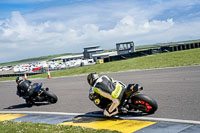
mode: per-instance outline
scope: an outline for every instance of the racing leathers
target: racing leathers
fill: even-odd
[[[17,86],[17,95],[21,97],[25,97],[33,95],[34,91],[35,90],[31,88],[31,81],[29,80],[24,80],[20,82]]]
[[[95,93],[96,93],[103,97],[108,99],[112,101],[112,104],[105,109],[104,110],[104,115],[109,117],[118,113],[118,108],[117,108],[120,104],[122,97],[124,93],[124,87],[122,83],[121,85],[121,82],[113,80],[113,79],[107,76],[103,75],[96,80],[94,84],[91,88],[89,93],[89,97],[91,100],[96,100],[91,97],[95,95]],[[97,101],[93,101],[95,102]]]

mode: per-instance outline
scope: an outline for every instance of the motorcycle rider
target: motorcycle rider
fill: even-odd
[[[87,77],[88,82],[91,87],[89,92],[89,96],[90,100],[94,101],[96,93],[103,97],[108,99],[112,101],[112,104],[105,109],[104,110],[104,115],[109,117],[118,113],[119,113],[118,107],[120,104],[123,94],[125,90],[125,85],[119,81],[114,80],[111,78],[105,75],[99,77],[99,75],[95,73],[90,73]]]
[[[19,76],[16,78],[17,88],[17,95],[20,97],[29,97],[27,96],[31,97],[34,93],[34,89],[31,87],[31,83],[33,83],[29,80],[24,80],[23,77]]]

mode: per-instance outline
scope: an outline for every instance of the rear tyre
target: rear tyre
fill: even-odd
[[[58,99],[56,95],[53,93],[49,91],[45,91],[45,93],[47,97],[48,102],[51,103],[56,103]]]
[[[157,110],[158,106],[156,101],[150,97],[146,95],[142,94],[139,94],[132,96],[132,98],[131,98],[134,109],[137,109],[145,113],[152,114]]]

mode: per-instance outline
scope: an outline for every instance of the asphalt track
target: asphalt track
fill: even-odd
[[[111,73],[106,73],[106,74],[127,84],[130,83],[138,83],[144,87],[144,91],[142,93],[146,94],[154,98],[158,103],[159,108],[156,113],[152,115],[145,116],[143,117],[172,119],[187,120],[200,121],[200,109],[199,111],[200,103],[200,66],[193,66],[189,67],[183,67],[173,68],[159,69],[138,71],[134,71]],[[24,100],[15,95],[16,91],[16,85],[14,81],[0,82],[0,111],[36,111],[57,112],[80,113],[86,113],[100,111],[99,109],[88,100],[88,90],[89,86],[86,80],[86,74],[81,76],[77,76],[57,78],[47,79],[41,79],[33,80],[33,82],[43,82],[44,86],[48,86],[51,91],[55,92],[59,99],[57,103],[52,105],[44,104],[38,104],[32,107],[28,107],[24,102]],[[134,113],[132,117],[138,117],[138,114],[134,116]]]

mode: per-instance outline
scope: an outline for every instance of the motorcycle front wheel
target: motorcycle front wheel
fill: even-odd
[[[131,97],[132,105],[134,109],[139,110],[145,113],[152,114],[157,110],[158,106],[156,101],[150,97],[144,94],[138,94],[136,95],[135,95]]]

